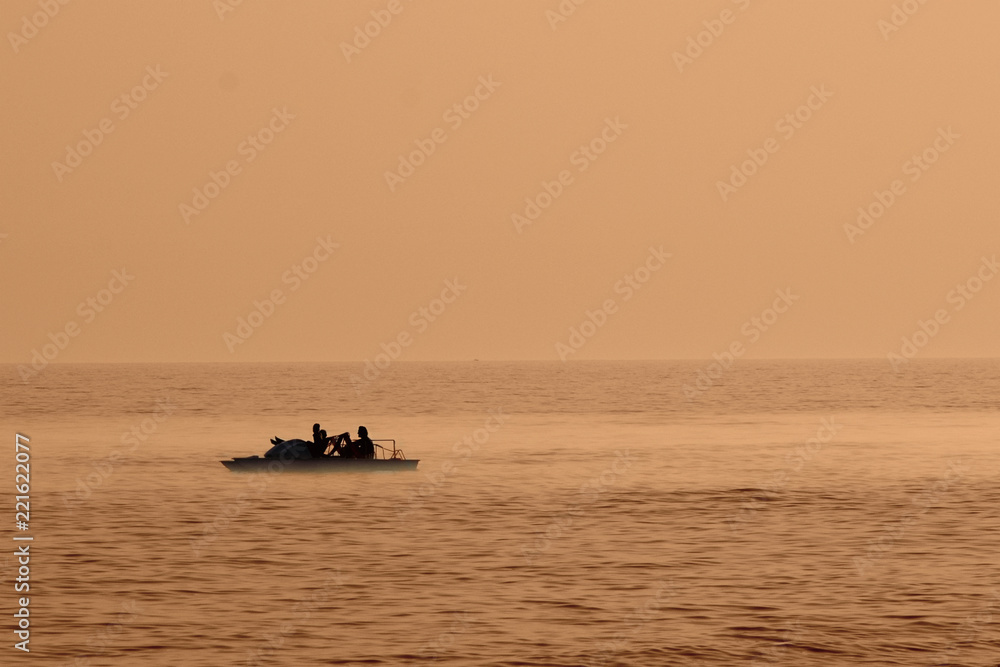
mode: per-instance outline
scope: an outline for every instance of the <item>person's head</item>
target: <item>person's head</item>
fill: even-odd
[[[315,433],[320,431],[320,425],[319,423],[315,423],[313,426],[313,432]]]
[[[359,426],[358,431],[358,436],[362,438],[363,438],[368,436],[368,432],[365,426]]]
[[[320,429],[319,432],[320,437],[325,438],[327,437],[327,431],[326,433],[325,429]]]

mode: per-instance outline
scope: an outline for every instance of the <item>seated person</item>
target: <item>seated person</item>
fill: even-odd
[[[343,433],[331,438],[332,444],[333,445],[330,456],[338,455],[343,458],[348,458],[348,449],[346,444],[350,442],[349,433]]]
[[[313,431],[313,439],[309,447],[310,452],[313,458],[318,458],[323,457],[331,439],[327,437],[326,431],[320,428],[320,424],[314,424]]]
[[[370,459],[374,458],[374,444],[368,436],[367,430],[364,426],[360,426],[358,430],[359,439],[356,441],[352,441],[348,432],[338,435],[334,440],[334,452],[339,452],[341,457],[348,458],[365,458]]]
[[[367,429],[363,426],[359,426],[358,431],[359,440],[356,442],[360,451],[360,458],[370,459],[374,459],[375,453],[375,449],[373,441],[369,438]]]
[[[359,458],[359,451],[356,443],[352,442],[348,432],[336,436],[334,443],[334,453],[339,452],[340,456],[344,458]]]

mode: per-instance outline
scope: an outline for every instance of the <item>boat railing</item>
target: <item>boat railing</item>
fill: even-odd
[[[396,443],[394,439],[383,439],[372,441],[378,449],[380,449],[382,454],[381,459],[394,459],[405,460],[406,458],[402,451],[402,450],[396,448]],[[381,442],[388,442],[392,444],[392,448],[390,449],[379,444]]]

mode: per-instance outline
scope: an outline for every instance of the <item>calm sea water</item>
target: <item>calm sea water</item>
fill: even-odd
[[[12,631],[0,651],[0,664],[71,665],[451,665],[1000,665],[1000,363],[993,361],[914,361],[897,376],[886,362],[739,362],[692,399],[681,390],[698,379],[699,363],[398,363],[363,385],[350,380],[358,365],[63,365],[50,367],[29,383],[20,382],[12,365],[2,369],[0,426],[11,445],[16,431],[31,436],[31,656],[15,651]],[[219,460],[264,452],[271,436],[306,437],[316,420],[333,434],[366,425],[374,438],[394,438],[409,458],[421,459],[416,473],[246,476],[229,473]],[[4,531],[2,609],[15,611],[12,506]],[[13,446],[0,462],[9,498],[13,495]]]

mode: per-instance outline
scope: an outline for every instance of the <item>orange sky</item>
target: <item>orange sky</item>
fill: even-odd
[[[916,335],[920,356],[996,356],[1000,351],[1000,284],[989,261],[999,249],[996,210],[1000,4],[989,0],[951,2],[714,0],[709,2],[487,1],[261,2],[194,1],[98,3],[10,0],[0,7],[0,82],[3,86],[0,361],[24,364],[45,346],[56,361],[365,360],[385,350],[404,359],[708,358],[740,342],[748,357],[886,357]],[[859,207],[883,214],[855,229]]]

